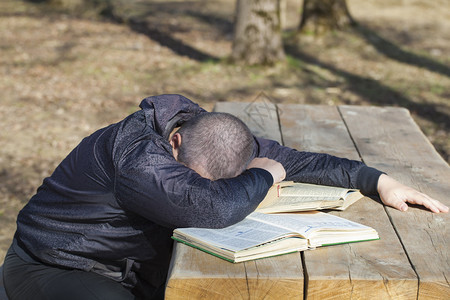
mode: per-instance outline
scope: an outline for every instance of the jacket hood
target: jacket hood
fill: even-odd
[[[196,115],[206,112],[204,109],[184,96],[175,94],[167,94],[165,95],[153,96],[143,99],[139,107],[144,111],[147,123],[152,125],[154,129],[166,139],[168,139],[170,134],[175,127],[180,126],[186,121]]]

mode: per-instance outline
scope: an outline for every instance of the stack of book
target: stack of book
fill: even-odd
[[[172,238],[177,241],[188,245],[234,263],[312,249],[319,247],[338,244],[374,240],[379,239],[378,233],[372,228],[334,215],[316,211],[323,209],[332,209],[343,210],[364,196],[356,190],[291,182],[283,182],[272,187],[265,198],[254,212],[241,221],[231,226],[221,229],[191,228],[179,228],[174,230]],[[285,212],[300,212],[301,213],[289,214]]]

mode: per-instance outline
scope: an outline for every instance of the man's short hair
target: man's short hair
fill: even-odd
[[[177,159],[189,167],[196,166],[200,166],[204,171],[208,173],[210,179],[215,180],[223,178],[229,178],[237,176],[245,170],[253,157],[254,139],[252,134],[247,126],[239,119],[231,114],[225,113],[212,112],[210,113],[203,113],[194,117],[183,124],[178,131],[182,137],[182,141],[179,149]]]

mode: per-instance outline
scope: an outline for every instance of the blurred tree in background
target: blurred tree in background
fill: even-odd
[[[262,64],[272,64],[280,60],[284,59],[284,52],[281,34],[280,13],[280,0],[238,0],[236,5],[235,26],[235,33],[231,57],[234,62],[241,62],[249,65]]]
[[[301,19],[299,26],[299,32],[311,32],[315,34],[320,34],[332,30],[341,30],[347,27],[356,24],[349,12],[347,5],[346,0],[304,0]]]
[[[280,0],[237,0],[235,22],[235,32],[232,55],[231,56],[233,61],[250,65],[259,64],[271,64],[284,59],[284,55],[283,44],[281,34],[281,25],[280,21],[281,9]],[[349,13],[346,0],[304,0],[301,19],[298,29],[299,34],[305,32],[316,34],[322,34],[331,30],[341,30],[356,23]]]

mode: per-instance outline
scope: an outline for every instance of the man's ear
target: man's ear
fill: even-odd
[[[180,134],[178,133],[174,133],[176,134],[173,134],[169,141],[172,147],[172,152],[175,159],[176,160],[178,160],[178,150],[181,144],[182,138]]]
[[[180,134],[179,133],[175,133],[170,139],[170,144],[171,144],[173,149],[175,150],[179,148],[181,146],[182,138]]]

